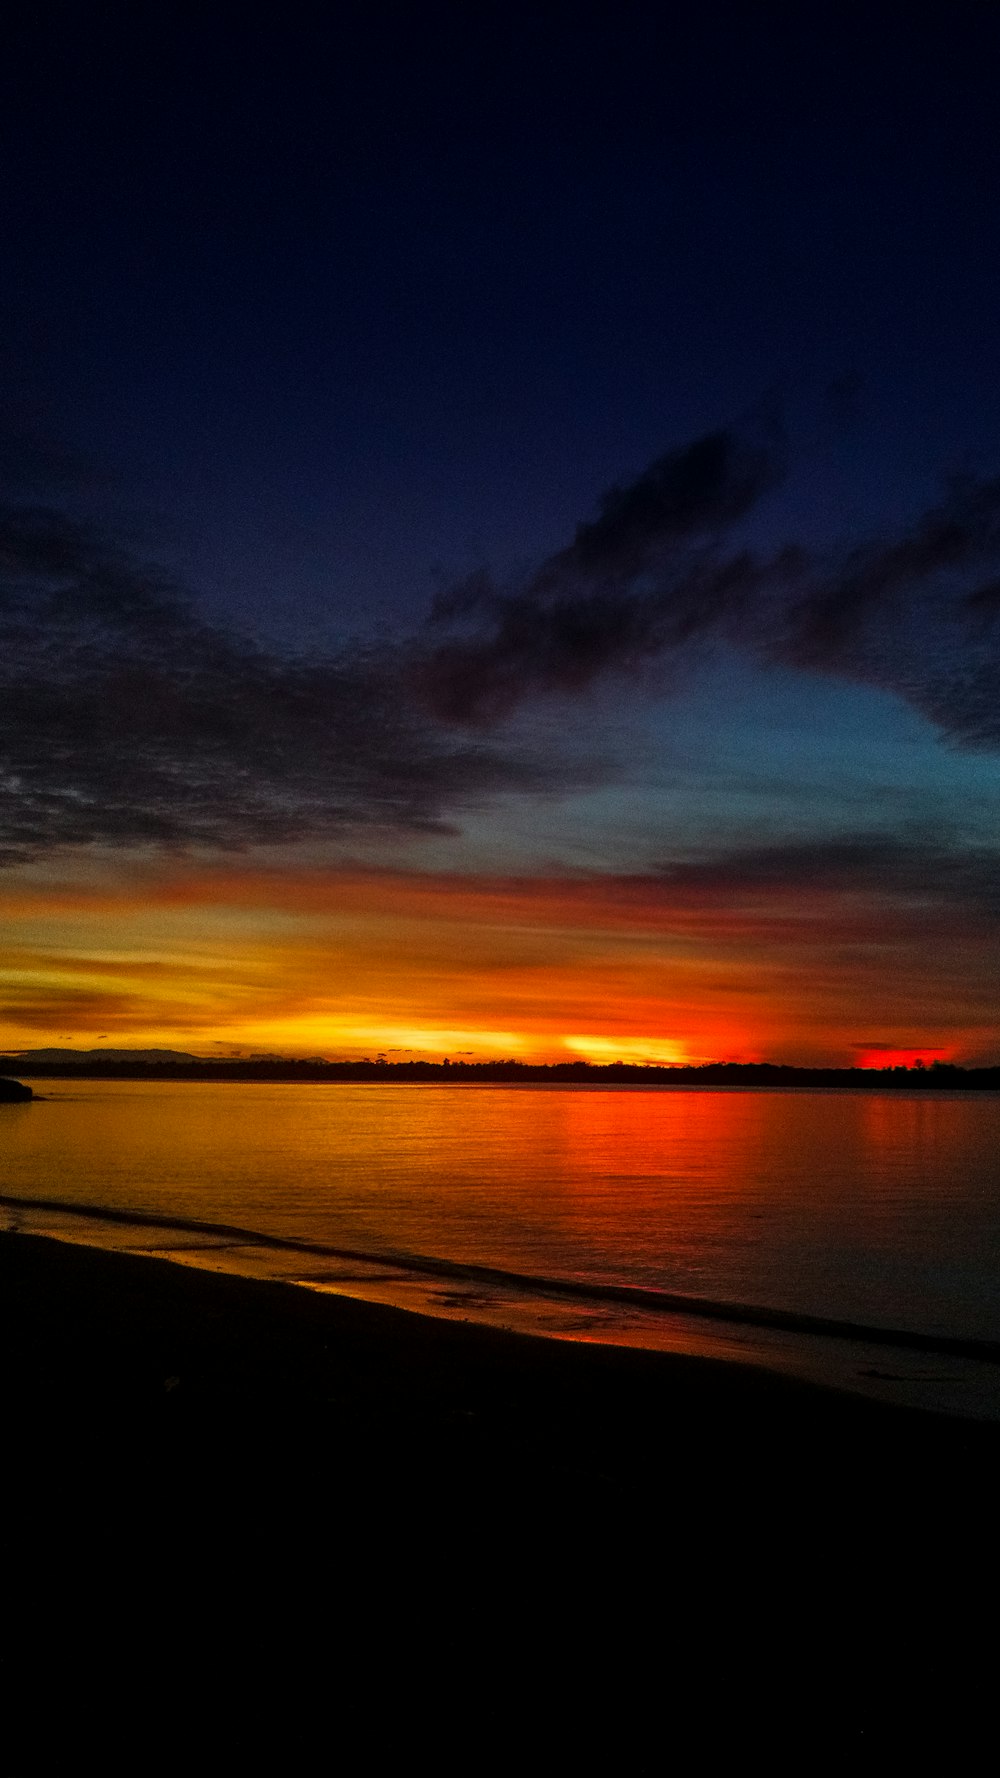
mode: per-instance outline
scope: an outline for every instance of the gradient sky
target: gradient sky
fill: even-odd
[[[912,6],[338,8],[237,24],[211,7],[185,21],[41,7],[10,30],[0,84],[3,345],[0,363],[0,1047],[165,1045],[205,1053],[879,1061],[899,1054],[997,1063],[1000,695],[1000,224],[997,219],[999,16],[985,5]]]

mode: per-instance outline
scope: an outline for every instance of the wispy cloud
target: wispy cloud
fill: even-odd
[[[33,909],[27,902],[24,875],[0,881],[4,936],[0,951],[0,1013],[21,1048],[38,1032],[131,1033],[185,1047],[217,1039],[315,1053],[367,1053],[387,1043],[455,1053],[458,1031],[494,1053],[511,1053],[496,1034],[519,1033],[520,1053],[560,1054],[569,1033],[585,1034],[595,1056],[601,1043],[668,1041],[686,1055],[847,1059],[861,1029],[878,1042],[994,1058],[1000,852],[986,847],[971,855],[949,835],[843,834],[830,841],[735,847],[670,861],[641,873],[588,872],[517,876],[377,870],[331,871],[228,858],[208,869],[187,858],[144,859],[117,887],[109,867],[102,894],[88,875],[77,889],[39,870]]]
[[[793,901],[804,907],[812,896],[851,896],[859,903],[876,900],[896,920],[906,907],[918,918],[996,916],[1000,911],[1000,852],[996,848],[963,846],[940,835],[909,837],[896,835],[866,833],[724,850],[705,858],[664,864],[660,879],[671,898],[693,898],[701,907],[716,897],[728,905]]]
[[[915,931],[975,925],[993,930],[1000,907],[1000,847],[970,847],[958,836],[937,832],[907,836],[867,831],[761,845],[728,846],[672,858],[642,871],[579,870],[545,874],[447,873],[346,863],[334,874],[325,866],[237,859],[192,867],[183,859],[144,863],[133,873],[65,881],[45,872],[33,887],[23,878],[9,879],[0,893],[5,914],[12,916],[48,908],[62,917],[128,907],[171,909],[208,905],[223,910],[280,908],[286,916],[338,920],[375,913],[392,921],[449,919],[460,908],[472,921],[500,931],[511,928],[649,932],[713,929],[716,919],[787,920],[794,929],[825,931],[835,902],[842,907],[845,922],[869,929],[876,909],[880,930],[907,925]]]
[[[446,731],[405,697],[395,655],[351,649],[321,658],[284,655],[202,620],[193,605],[156,572],[129,559],[90,528],[49,505],[10,501],[0,507],[0,858],[14,862],[60,846],[204,845],[228,847],[375,831],[411,833],[446,828],[454,812],[507,789],[537,789],[558,778],[558,770],[502,747]]]

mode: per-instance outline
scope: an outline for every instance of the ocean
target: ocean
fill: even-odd
[[[634,1087],[79,1082],[36,1080],[36,1103],[0,1106],[0,1217],[6,1227],[270,1279],[549,1336],[678,1350],[762,1365],[865,1394],[982,1418],[1000,1418],[1000,1096],[974,1093],[699,1090]]]

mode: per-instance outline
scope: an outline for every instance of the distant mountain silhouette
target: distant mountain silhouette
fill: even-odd
[[[22,1050],[8,1053],[6,1060],[23,1065],[30,1063],[65,1063],[71,1065],[97,1063],[167,1063],[190,1064],[204,1060],[190,1053],[167,1049],[96,1048],[87,1050],[55,1047]]]

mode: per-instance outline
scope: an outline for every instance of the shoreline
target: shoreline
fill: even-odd
[[[0,1209],[18,1217],[9,1232],[57,1241],[76,1249],[156,1260],[216,1275],[316,1292],[328,1300],[348,1300],[446,1323],[550,1341],[707,1360],[780,1377],[855,1398],[1000,1427],[1000,1401],[997,1394],[1000,1342],[970,1336],[938,1334],[624,1284],[517,1273],[491,1266],[412,1253],[356,1248],[254,1230],[229,1223],[63,1200],[0,1193]],[[266,1264],[229,1261],[232,1243],[259,1262],[272,1253],[300,1260],[298,1270],[268,1272]],[[162,1237],[197,1236],[208,1263],[190,1256],[191,1248]],[[126,1246],[106,1245],[98,1230],[125,1230]],[[76,1222],[95,1225],[76,1241],[71,1231]],[[327,1269],[309,1273],[301,1265],[321,1261]],[[45,1227],[53,1213],[70,1226]],[[147,1246],[141,1236],[156,1230],[158,1239]],[[329,1270],[334,1260],[355,1270]],[[224,1263],[210,1263],[217,1251]]]
[[[0,1264],[8,1351],[18,1352],[22,1401],[41,1388],[49,1402],[61,1397],[70,1411],[94,1407],[94,1372],[82,1357],[89,1340],[99,1349],[102,1384],[124,1411],[159,1412],[165,1395],[181,1400],[231,1409],[253,1398],[259,1407],[332,1405],[350,1378],[352,1403],[359,1402],[355,1373],[360,1365],[371,1395],[363,1408],[368,1419],[379,1410],[378,1390],[388,1385],[392,1411],[492,1412],[497,1379],[516,1384],[526,1400],[535,1381],[587,1395],[587,1414],[595,1422],[628,1395],[662,1393],[670,1411],[699,1418],[707,1409],[765,1416],[770,1437],[829,1433],[884,1444],[908,1440],[976,1445],[1000,1456],[1000,1424],[884,1402],[742,1361],[609,1343],[565,1340],[440,1317],[365,1299],[309,1289],[292,1282],[212,1271],[159,1256],[127,1253],[60,1240],[57,1236],[0,1232]],[[446,1372],[479,1406],[463,1410],[440,1393],[440,1376]]]
[[[967,1358],[1000,1365],[1000,1341],[956,1334],[941,1334],[740,1302],[642,1286],[520,1273],[494,1266],[427,1255],[354,1248],[253,1230],[233,1224],[71,1201],[0,1194],[0,1208],[46,1212],[128,1228],[155,1228],[238,1241],[240,1245],[392,1268],[417,1277],[497,1285],[584,1303],[608,1303],[670,1315],[933,1354]],[[321,1275],[307,1282],[322,1283]]]
[[[136,1733],[193,1735],[223,1768],[270,1757],[326,1758],[356,1732],[402,1760],[430,1733],[440,1769],[494,1769],[532,1752],[527,1769],[660,1771],[665,1744],[677,1750],[790,1751],[800,1763],[811,1750],[899,1749],[901,1705],[924,1745],[937,1712],[950,1748],[990,1641],[978,1632],[977,1602],[991,1596],[1000,1427],[871,1401],[722,1360],[545,1339],[34,1235],[1,1233],[0,1280],[7,1362],[4,1372],[7,1737],[17,1773],[59,1770],[84,1733],[109,1769],[135,1771]]]

